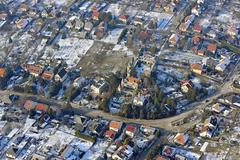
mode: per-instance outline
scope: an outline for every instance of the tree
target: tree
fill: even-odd
[[[55,82],[54,82],[50,85],[49,90],[49,96],[52,97],[57,95],[62,86],[62,83],[59,81]]]
[[[102,103],[99,105],[99,109],[104,111],[105,112],[109,112],[109,106],[108,108],[109,100],[107,99],[103,99]]]
[[[192,88],[194,89],[188,89],[190,90],[186,93],[188,94],[186,95],[189,100],[192,101],[196,100],[196,89]]]

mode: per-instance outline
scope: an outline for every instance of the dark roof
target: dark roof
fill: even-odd
[[[62,79],[67,73],[67,72],[63,67],[58,73],[58,74]]]

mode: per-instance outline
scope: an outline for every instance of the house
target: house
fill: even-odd
[[[218,63],[216,60],[210,57],[205,57],[205,59],[204,57],[202,61],[203,65],[204,65],[213,70],[214,68],[215,70],[215,68]]]
[[[225,57],[226,58],[221,59],[218,65],[216,65],[215,69],[220,72],[225,72],[226,69],[231,62],[229,58]]]
[[[14,23],[16,23],[16,27],[19,29],[23,29],[24,28],[28,25],[29,21],[29,19],[25,19],[21,18],[19,19]]]
[[[232,26],[228,28],[227,32],[230,36],[234,37],[238,35],[238,29],[235,27]]]
[[[99,20],[100,14],[101,13],[97,11],[93,11],[92,15],[92,19],[95,20]]]
[[[218,103],[216,103],[212,105],[212,111],[217,113],[221,113],[225,108],[222,104]]]
[[[41,111],[46,112],[48,111],[48,106],[44,104],[38,103],[35,107],[36,112],[37,111],[40,111],[43,112]]]
[[[184,133],[177,133],[176,136],[175,136],[173,141],[175,141],[173,142],[179,145],[183,145],[182,146],[186,144],[187,143],[189,139],[189,135]]]
[[[89,32],[92,30],[93,26],[93,24],[92,23],[88,21],[89,22],[86,22],[84,26],[84,30],[88,31]]]
[[[205,55],[205,51],[203,50],[198,50],[197,53],[199,56],[204,56]]]
[[[195,45],[199,44],[200,40],[201,40],[200,36],[193,36],[192,39],[192,43]]]
[[[196,23],[193,27],[194,32],[199,33],[201,33],[201,27],[199,23]]]
[[[106,81],[102,79],[98,80],[100,81],[95,81],[95,83],[91,85],[91,90],[94,95],[99,95],[103,93],[105,91],[107,91],[108,85]]]
[[[141,125],[140,130],[144,135],[150,137],[150,136],[154,136],[154,135],[156,131],[156,129],[148,126]]]
[[[38,154],[34,153],[32,156],[31,160],[45,160],[47,158],[45,156]]]
[[[134,25],[138,25],[142,26],[144,22],[144,20],[142,16],[136,16],[134,19]]]
[[[140,82],[141,81],[137,78],[130,76],[131,77],[127,77],[127,78],[122,80],[120,85],[118,89],[118,90],[122,90],[120,89],[125,87],[131,89],[135,89],[133,90],[137,89],[138,85]]]
[[[115,121],[111,121],[109,125],[109,129],[113,131],[118,132],[121,130],[122,126],[123,123],[121,122]]]
[[[81,30],[84,26],[84,22],[77,18],[75,21],[75,29],[77,30]]]
[[[190,65],[191,71],[199,75],[203,74],[202,73],[202,66],[199,64],[193,63],[195,64],[192,64]]]
[[[179,36],[176,34],[172,34],[169,39],[169,41],[172,45],[176,45],[177,44],[179,40]]]
[[[204,125],[201,126],[200,129],[199,135],[202,137],[206,137],[211,138],[213,135],[215,131],[218,126],[219,121],[217,117],[212,116],[210,117],[209,118],[205,120]]]
[[[136,131],[136,127],[131,125],[127,125],[126,128],[125,132],[126,134],[127,135],[131,137],[132,138],[133,138]]]
[[[45,80],[50,80],[54,77],[54,73],[51,71],[46,70],[42,73],[41,77]]]
[[[209,44],[207,47],[207,51],[211,52],[211,53],[215,54],[215,53],[217,49],[217,45],[215,44]]]
[[[18,9],[20,12],[24,12],[28,11],[28,5],[23,3],[23,5],[22,3]]]
[[[19,149],[15,147],[11,146],[7,149],[6,153],[6,157],[10,159],[16,159],[19,154]]]
[[[120,15],[118,18],[119,22],[120,20],[121,22],[126,24],[128,19],[128,16],[126,15]]]
[[[133,155],[133,149],[132,147],[128,145],[124,145],[124,146],[119,147],[117,151],[112,155],[112,159],[117,160],[127,160],[131,159],[131,158]]]
[[[112,130],[107,130],[105,133],[105,137],[109,140],[111,141],[115,138],[116,134],[116,132]]]
[[[71,29],[73,28],[73,24],[72,20],[69,19],[66,24],[66,26],[65,24],[66,28]]]
[[[153,159],[156,160],[170,160],[170,159],[160,155],[158,155]]]
[[[195,5],[191,10],[191,13],[197,16],[199,16],[201,13],[201,7],[199,5]]]
[[[195,86],[194,85],[191,80],[184,80],[180,82],[181,88],[181,90],[185,93],[186,93],[191,89]]]
[[[167,12],[171,12],[171,13],[175,11],[176,7],[175,3],[171,2],[173,3],[170,3],[163,7],[166,13]]]
[[[144,95],[138,94],[140,95],[134,96],[133,103],[134,105],[139,106],[143,106],[146,99]]]
[[[5,76],[6,72],[5,68],[0,68],[0,77],[3,78]]]
[[[26,100],[23,106],[25,109],[29,111],[30,110],[34,109],[37,103],[30,100]]]
[[[184,22],[181,23],[179,27],[179,30],[183,32],[185,32],[189,27],[194,20],[195,19],[195,15],[193,14],[190,15],[186,17],[185,16]]]
[[[2,11],[0,11],[0,20],[5,21],[8,15],[6,12]]]
[[[174,153],[175,155],[176,149],[174,148],[166,145],[163,147],[162,154],[163,155],[169,157],[173,157]]]
[[[63,82],[64,81],[68,78],[68,74],[65,68],[60,68],[58,72],[57,73],[54,78],[55,78],[55,81],[59,81]]]
[[[43,67],[41,66],[30,64],[24,64],[20,66],[24,69],[24,70],[29,72],[30,74],[34,76],[38,76],[42,73],[43,69]]]

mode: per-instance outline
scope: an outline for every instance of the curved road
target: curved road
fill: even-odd
[[[235,89],[232,87],[232,83],[235,78],[239,77],[240,68],[239,64],[238,64],[228,77],[229,81],[225,82],[222,86],[221,84],[219,91],[209,98],[207,103],[204,101],[200,102],[196,102],[189,105],[189,110],[178,115],[172,117],[161,119],[153,120],[131,119],[126,118],[114,115],[98,110],[90,109],[86,107],[82,107],[77,104],[71,103],[73,109],[82,114],[91,117],[101,117],[108,120],[117,120],[129,123],[134,123],[161,128],[166,130],[169,131],[183,131],[187,129],[198,121],[198,120],[190,122],[180,126],[172,126],[171,123],[182,119],[189,116],[190,114],[195,113],[199,113],[199,109],[203,108],[212,102],[212,100],[213,100],[222,95],[232,92],[240,93],[240,90]],[[8,90],[3,90],[5,91],[0,91],[0,95],[7,95],[14,94],[18,95],[22,97],[32,97],[45,102],[51,104],[57,105],[63,108],[66,108],[66,102],[57,100],[49,99],[46,98],[42,96],[38,96],[31,94],[24,93],[20,93]]]

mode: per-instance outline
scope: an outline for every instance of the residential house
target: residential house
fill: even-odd
[[[126,24],[128,20],[128,16],[126,15],[120,15],[118,18],[119,22],[120,20],[121,22]]]
[[[209,44],[207,47],[207,51],[211,52],[211,53],[215,54],[217,49],[217,45],[215,44]]]
[[[177,133],[175,137],[174,138],[174,143],[179,144],[177,145],[182,145],[182,146],[186,144],[187,143],[189,139],[189,135],[185,133]]]
[[[205,51],[203,50],[198,50],[197,53],[199,56],[204,56],[205,55]]]
[[[136,106],[143,106],[146,99],[144,95],[139,94],[135,96],[134,95],[133,104]]]
[[[11,146],[7,149],[6,153],[6,157],[10,159],[16,159],[19,154],[19,149],[15,147]]]
[[[193,63],[195,64],[192,64],[190,65],[191,71],[199,75],[203,74],[202,73],[202,66],[199,64]]]
[[[99,21],[100,14],[101,13],[97,11],[93,11],[92,15],[92,19],[97,21],[98,19]]]
[[[131,158],[133,155],[133,148],[128,145],[124,145],[124,146],[119,147],[117,151],[112,155],[112,159],[117,160],[127,160],[131,159]]]
[[[20,29],[21,29],[25,28],[28,24],[30,20],[29,19],[19,18],[15,23],[17,28]]]
[[[172,34],[169,39],[169,41],[172,45],[176,45],[177,44],[179,40],[179,36],[176,34]]]
[[[84,29],[85,30],[89,32],[92,30],[93,26],[93,24],[92,23],[88,21],[89,22],[85,22]]]
[[[133,138],[136,132],[136,127],[132,125],[127,125],[126,128],[125,132],[126,134],[127,135],[131,137],[132,138]]]
[[[29,111],[30,110],[34,109],[37,103],[30,100],[26,100],[23,106],[25,109]]]
[[[201,137],[206,137],[211,138],[213,135],[218,126],[219,121],[217,117],[212,116],[210,117],[209,118],[205,120],[204,124],[200,127],[200,131],[199,133]]]
[[[216,103],[212,105],[212,111],[217,113],[221,113],[225,108],[222,104],[218,103]]]
[[[171,12],[171,13],[175,11],[176,7],[176,4],[172,2],[163,7],[166,13],[167,12]]]
[[[169,157],[173,157],[174,154],[175,156],[176,149],[172,147],[165,145],[167,146],[164,146],[162,151],[162,155]]]
[[[226,69],[231,62],[229,58],[225,57],[226,58],[221,59],[219,63],[220,64],[216,64],[218,65],[214,68],[218,71],[221,72],[225,72]]]
[[[193,36],[192,39],[192,43],[195,45],[199,44],[199,43],[201,40],[200,36]]]
[[[51,71],[46,70],[42,73],[41,77],[45,80],[50,80],[54,77],[54,73]]]
[[[91,89],[93,94],[95,95],[99,95],[103,93],[105,91],[107,91],[108,87],[108,85],[106,81],[102,79],[98,80],[100,81],[95,81],[95,83],[91,85]]]
[[[116,134],[116,132],[112,130],[107,130],[105,133],[105,138],[106,138],[111,141],[115,138]]]
[[[234,37],[238,35],[238,29],[235,27],[232,26],[228,28],[227,32],[230,36]]]
[[[179,27],[179,30],[183,32],[187,31],[187,30],[191,24],[194,20],[195,19],[195,15],[192,14],[190,15],[186,17],[185,16],[184,22],[181,23]]]
[[[158,155],[153,159],[156,160],[171,160],[169,158],[159,155]]]
[[[0,11],[0,20],[5,21],[8,15],[6,12],[2,11]]]
[[[201,27],[199,23],[196,23],[193,28],[194,32],[199,33],[201,33]]]
[[[24,70],[29,72],[30,74],[34,76],[38,76],[42,73],[43,69],[43,67],[38,65],[30,64],[31,65],[27,64],[24,64],[20,66],[24,69]]]
[[[199,16],[201,13],[201,8],[197,5],[196,5],[191,9],[191,13],[197,16]]]
[[[77,18],[75,21],[75,29],[77,30],[81,30],[84,26],[84,22]]]
[[[191,89],[195,86],[194,85],[191,80],[184,80],[180,82],[181,86],[181,88],[182,92],[186,93]]]
[[[134,90],[138,88],[138,83],[139,85],[140,81],[138,78],[132,77],[128,77],[125,79],[123,79],[118,89],[119,90],[120,90],[125,87],[127,88],[134,89]]]
[[[115,121],[111,121],[109,125],[109,129],[113,131],[118,132],[121,130],[123,123],[121,122]]]
[[[28,10],[28,5],[24,3],[20,5],[18,9],[20,12],[27,12]]]
[[[48,106],[44,104],[39,103],[35,106],[35,110],[38,111],[43,112],[47,112],[48,110]]]
[[[0,77],[3,78],[4,77],[6,73],[6,69],[4,68],[0,68]]]
[[[144,22],[144,20],[142,16],[136,16],[134,19],[134,25],[141,25],[142,26]]]
[[[54,78],[55,78],[55,81],[59,81],[63,82],[64,81],[68,78],[68,74],[65,68],[60,68],[58,72],[57,73]]]
[[[216,60],[210,57],[205,57],[205,59],[204,57],[202,61],[203,65],[204,65],[213,70],[214,70],[216,66],[218,63]]]
[[[34,153],[32,156],[31,160],[45,160],[47,158],[45,156],[38,154]]]

